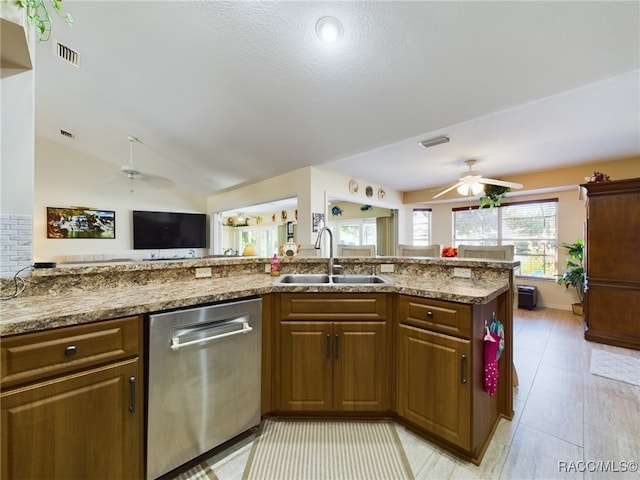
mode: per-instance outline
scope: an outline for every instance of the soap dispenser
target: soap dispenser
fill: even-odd
[[[278,253],[274,253],[272,258],[271,261],[271,267],[270,271],[272,276],[279,276],[280,274],[280,266],[281,266],[279,258],[277,254]]]

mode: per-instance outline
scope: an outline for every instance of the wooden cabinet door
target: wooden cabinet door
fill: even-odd
[[[297,411],[304,410],[323,411],[332,409],[332,331],[330,322],[293,322],[289,323],[281,322],[280,330],[280,409],[287,411]]]
[[[398,413],[407,420],[446,440],[467,450],[471,448],[470,418],[471,382],[470,341],[405,325],[399,325],[398,364]]]
[[[2,479],[95,479],[120,478],[134,479],[142,477],[142,380],[139,376],[139,360],[133,359],[3,392],[1,396],[2,426]]]
[[[351,411],[383,411],[389,407],[388,393],[390,389],[388,369],[388,361],[389,351],[387,347],[386,324],[381,322],[341,322],[333,324],[333,362],[334,410]]]

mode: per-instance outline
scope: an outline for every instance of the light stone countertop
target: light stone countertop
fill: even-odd
[[[5,336],[140,314],[193,306],[226,300],[278,292],[329,292],[342,293],[371,292],[399,293],[464,303],[485,303],[495,298],[509,288],[504,281],[488,281],[476,282],[465,279],[450,279],[445,281],[424,276],[395,274],[383,275],[394,282],[393,284],[359,285],[277,285],[274,278],[266,274],[247,274],[226,277],[155,283],[131,287],[115,287],[84,292],[78,291],[66,294],[54,294],[20,297],[1,303],[0,335]]]

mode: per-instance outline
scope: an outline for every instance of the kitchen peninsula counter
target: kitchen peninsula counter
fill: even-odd
[[[345,273],[360,273],[366,265],[394,264],[395,273],[380,274],[394,282],[386,285],[298,285],[276,284],[274,277],[262,272],[269,260],[263,258],[205,259],[159,262],[136,262],[117,264],[70,265],[46,270],[36,270],[28,280],[27,291],[17,298],[1,303],[0,335],[4,336],[37,331],[133,315],[155,312],[277,292],[377,292],[396,293],[470,304],[481,304],[489,302],[511,288],[511,272],[520,262],[457,259],[409,259],[390,257],[363,258],[338,259],[345,267]],[[319,258],[287,259],[283,262],[283,273],[323,272],[328,259]],[[471,279],[453,278],[450,270],[455,267],[469,268],[473,274]],[[195,268],[212,268],[212,277],[195,279]]]

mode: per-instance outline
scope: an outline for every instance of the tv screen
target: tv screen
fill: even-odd
[[[163,249],[186,248],[206,248],[206,214],[139,211],[133,210],[133,239],[134,249]]]

